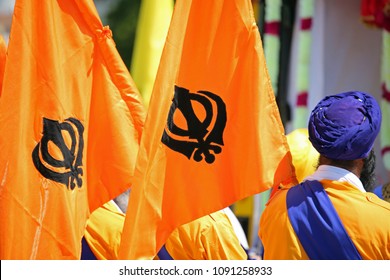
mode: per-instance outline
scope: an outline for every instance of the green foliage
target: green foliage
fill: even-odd
[[[126,65],[130,67],[137,24],[141,0],[120,0],[112,9],[107,15],[107,23],[110,27],[113,33],[113,37],[115,41],[118,51]]]

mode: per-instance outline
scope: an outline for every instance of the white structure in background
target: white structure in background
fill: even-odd
[[[315,0],[315,4],[312,27],[312,37],[309,90],[308,99],[308,107],[309,113],[318,102],[326,95],[352,90],[366,91],[375,96],[378,102],[381,100],[381,62],[382,34],[380,29],[370,28],[361,21],[360,1],[354,0]],[[296,64],[297,60],[296,53],[299,23],[298,21],[295,26],[291,55],[289,90],[288,96],[293,97],[293,91],[296,86]],[[377,171],[377,185],[388,180],[381,156],[378,137],[375,144]],[[286,133],[292,132],[292,128],[288,124]],[[289,100],[289,104],[294,104],[295,100]],[[294,109],[291,115],[294,119]]]

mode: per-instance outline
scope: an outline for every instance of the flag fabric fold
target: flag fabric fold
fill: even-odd
[[[170,233],[180,225],[230,205],[239,200],[282,184],[290,185],[296,182],[290,154],[265,61],[259,32],[255,20],[250,0],[215,1],[201,0],[177,0],[173,14],[150,102],[136,165],[133,185],[124,227],[119,255],[119,259],[152,259],[165,242]]]
[[[16,0],[4,73],[2,95],[0,99],[0,222],[2,226],[0,233],[0,259],[80,259],[81,241],[89,213],[129,188],[133,183],[134,168],[145,116],[142,100],[127,69],[115,47],[109,27],[103,27],[93,1],[60,0],[54,1]]]

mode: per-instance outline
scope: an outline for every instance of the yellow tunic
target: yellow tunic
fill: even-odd
[[[221,211],[218,211],[181,226],[172,232],[165,245],[167,250],[174,260],[235,260],[247,259],[246,252],[242,247],[233,229],[233,227],[227,215]],[[114,202],[110,201],[93,212],[88,221],[85,233],[85,238],[90,248],[98,260],[114,260],[118,259],[118,252],[120,244],[121,235],[126,215],[120,212]]]
[[[375,260],[390,259],[390,203],[378,198],[374,193],[364,193],[358,190],[353,186],[345,182],[323,180],[321,182],[337,212],[349,236],[363,259],[370,259]],[[287,212],[286,201],[286,196],[288,189],[282,189],[276,193],[268,203],[260,221],[260,227],[259,234],[264,246],[264,259],[308,259],[308,258],[290,223]]]
[[[118,208],[112,200],[94,211],[90,216],[89,220],[88,220],[84,236],[91,250],[97,259],[102,260],[114,260],[118,259],[118,254],[123,226],[124,224],[125,215]]]
[[[172,258],[176,260],[247,260],[247,255],[240,243],[235,233],[232,225],[227,215],[221,211],[219,211],[203,217],[181,226],[173,231],[166,243],[165,246]]]

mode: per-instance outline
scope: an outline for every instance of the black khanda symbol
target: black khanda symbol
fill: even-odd
[[[174,96],[168,117],[167,124],[162,137],[162,142],[167,146],[173,150],[184,154],[189,160],[192,154],[195,161],[199,162],[204,158],[207,163],[213,163],[215,160],[215,154],[221,153],[223,144],[223,132],[226,125],[226,107],[223,101],[219,96],[208,91],[199,91],[196,93],[191,93],[186,89],[181,87],[175,86],[175,92]],[[187,129],[179,128],[174,121],[174,115],[176,110],[180,110],[187,123]],[[204,120],[199,119],[192,105],[192,101],[197,102],[202,105],[206,113]],[[178,136],[182,139],[177,139],[173,136]]]
[[[74,118],[68,118],[62,123],[44,118],[43,121],[43,135],[40,143],[37,144],[32,153],[33,162],[37,170],[46,178],[56,182],[64,184],[67,187],[73,190],[76,185],[80,188],[82,187],[82,181],[81,177],[83,174],[82,163],[83,151],[84,147],[83,134],[84,128],[80,121]],[[50,152],[49,143],[54,144],[62,154],[62,158],[54,157]],[[68,133],[70,140],[70,144],[67,145],[63,133]]]

